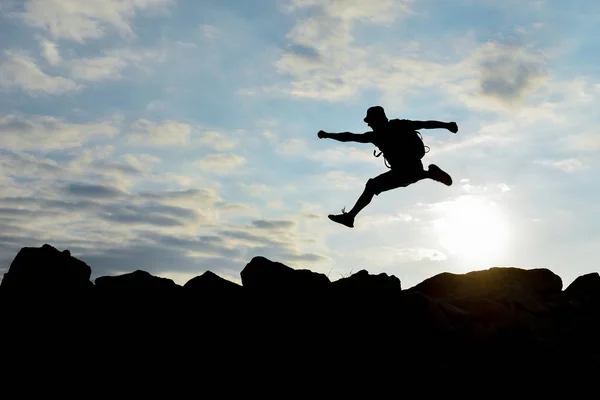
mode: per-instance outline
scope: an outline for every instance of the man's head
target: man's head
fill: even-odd
[[[368,108],[366,116],[363,121],[368,124],[371,128],[376,129],[384,125],[389,121],[382,106],[373,106]]]

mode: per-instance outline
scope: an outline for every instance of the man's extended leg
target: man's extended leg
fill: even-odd
[[[353,227],[354,220],[357,214],[370,203],[372,199],[375,194],[369,185],[369,180],[362,194],[361,194],[353,208],[347,213],[342,210],[342,214],[336,215],[328,215],[329,219],[349,227]]]
[[[390,170],[374,178],[368,180],[363,191],[353,208],[347,213],[343,211],[342,214],[334,215],[329,215],[328,218],[333,221],[351,228],[353,227],[354,220],[358,213],[364,209],[371,201],[374,195],[379,195],[380,193],[400,187],[405,187],[421,179],[425,178],[425,175],[417,173],[407,175],[406,171]]]

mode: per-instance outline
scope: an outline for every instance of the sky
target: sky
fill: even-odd
[[[600,271],[599,181],[600,165],[600,69],[598,60],[600,3],[590,0],[443,0],[2,0],[0,10],[0,274],[6,271],[20,248],[50,244],[90,264],[93,277],[125,273],[140,269],[183,283],[207,270],[239,283],[241,269],[258,254],[298,269],[310,269],[336,280],[360,270],[397,275],[406,289],[440,272],[462,273],[498,266],[550,269],[562,278],[564,288],[579,275]],[[353,230],[329,221],[326,215],[351,209],[368,179],[387,171],[382,158],[374,158],[372,144],[346,143],[317,138],[317,131],[362,133],[370,130],[362,120],[369,106],[383,105],[389,118],[456,122],[460,130],[455,134],[443,129],[420,130],[430,150],[422,162],[436,164],[453,176],[452,187],[430,180],[381,194],[357,216]]]

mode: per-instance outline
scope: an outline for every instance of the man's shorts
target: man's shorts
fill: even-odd
[[[369,180],[368,184],[373,191],[375,195],[379,195],[380,193],[401,187],[405,187],[417,182],[425,177],[422,161],[411,165],[395,166],[388,171],[376,177]]]

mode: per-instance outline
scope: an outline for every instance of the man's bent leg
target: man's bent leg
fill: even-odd
[[[431,179],[444,184],[447,186],[452,186],[453,181],[450,175],[434,164],[430,164],[426,173],[427,178]]]

